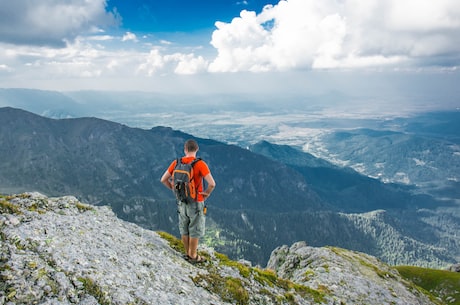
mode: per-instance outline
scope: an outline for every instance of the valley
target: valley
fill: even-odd
[[[302,240],[313,246],[338,246],[371,254],[390,264],[404,264],[433,267],[442,267],[459,261],[460,240],[456,232],[460,231],[459,184],[459,157],[458,112],[435,112],[409,116],[382,115],[377,117],[342,115],[338,112],[325,117],[321,111],[275,112],[268,108],[259,113],[251,111],[217,111],[190,116],[161,108],[150,111],[140,115],[130,111],[94,112],[98,118],[73,118],[72,111],[47,111],[50,117],[64,114],[65,119],[42,117],[7,108],[3,117],[1,157],[5,160],[0,169],[1,192],[11,193],[38,191],[54,196],[71,194],[94,205],[110,205],[119,217],[153,230],[163,230],[177,234],[174,199],[157,182],[170,158],[181,154],[180,148],[185,138],[196,136],[200,142],[202,157],[209,161],[220,184],[209,204],[207,244],[235,259],[243,258],[264,266],[274,247]],[[295,191],[290,186],[293,180],[298,181]],[[73,111],[84,115],[84,111]]]

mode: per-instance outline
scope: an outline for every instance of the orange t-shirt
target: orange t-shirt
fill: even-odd
[[[203,177],[204,177],[210,173],[210,171],[206,163],[202,160],[197,162],[196,162],[194,166],[193,167],[193,174],[194,172],[193,178],[195,182],[196,189],[198,193],[197,197],[197,201],[199,202],[204,201],[204,197],[199,193],[203,191]],[[168,168],[168,172],[172,175],[177,162],[177,160],[174,160],[170,165]],[[181,159],[183,163],[190,163],[196,158],[194,157],[182,157]]]

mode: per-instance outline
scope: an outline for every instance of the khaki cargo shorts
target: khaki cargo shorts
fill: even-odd
[[[204,236],[205,230],[205,220],[206,216],[204,214],[204,202],[195,202],[187,204],[188,203],[179,202],[178,206],[179,218],[179,230],[181,235],[187,235],[193,238],[200,238]]]

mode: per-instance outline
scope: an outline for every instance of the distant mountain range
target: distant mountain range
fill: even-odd
[[[427,195],[416,195],[410,187],[384,183],[360,174],[349,168],[342,168],[291,147],[261,142],[247,149],[213,140],[196,138],[200,145],[199,155],[208,162],[218,185],[208,203],[207,233],[204,242],[233,258],[244,258],[265,266],[272,250],[278,246],[304,240],[312,246],[338,246],[374,255],[391,264],[414,264],[424,266],[443,266],[456,262],[460,256],[459,218],[454,214],[442,212],[455,207],[451,202],[438,201]],[[51,119],[18,109],[6,107],[0,109],[0,191],[4,193],[19,193],[27,191],[38,191],[50,196],[75,195],[81,200],[96,205],[109,205],[119,217],[150,229],[167,231],[177,235],[176,209],[172,194],[159,183],[159,178],[171,161],[182,154],[183,141],[194,136],[166,127],[157,127],[147,130],[95,118]]]
[[[334,153],[335,158],[339,160],[348,160],[348,165],[365,174],[387,182],[391,181],[415,186],[420,190],[438,197],[460,199],[460,112],[439,112],[421,115],[410,120],[393,120],[391,124],[401,126],[399,131],[390,131],[382,126],[382,130],[362,129],[344,130],[333,132],[322,137],[322,148]],[[390,126],[390,121],[385,123]]]
[[[413,111],[409,113],[397,108],[392,112],[375,112],[362,114],[354,112],[344,114],[332,101],[341,99],[334,94],[330,102],[310,98],[308,103],[287,98],[282,106],[250,97],[244,101],[227,96],[202,97],[195,95],[165,95],[152,92],[124,92],[90,91],[63,92],[13,88],[0,88],[0,107],[7,106],[26,110],[50,118],[56,119],[86,117],[96,117],[134,127],[149,129],[155,126],[167,126],[195,135],[237,145],[245,148],[266,139],[272,144],[287,145],[297,148],[342,167],[349,167],[365,175],[386,182],[413,186],[417,192],[429,194],[439,199],[458,200],[460,195],[460,108],[427,112]]]

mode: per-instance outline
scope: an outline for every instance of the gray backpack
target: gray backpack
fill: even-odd
[[[193,168],[194,164],[202,159],[200,158],[196,158],[190,163],[183,163],[181,158],[178,158],[174,169],[172,175],[174,186],[174,192],[178,201],[186,203],[191,203],[197,201],[198,192],[197,191],[195,182],[193,178]]]

